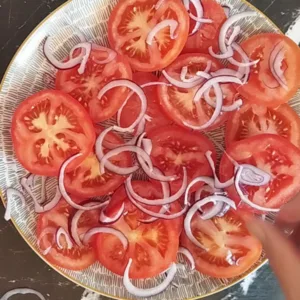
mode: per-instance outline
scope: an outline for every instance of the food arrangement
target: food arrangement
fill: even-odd
[[[158,294],[167,288],[176,274],[177,253],[185,255],[191,268],[215,278],[231,278],[243,274],[259,259],[262,249],[260,243],[247,232],[243,217],[243,213],[263,214],[276,211],[300,191],[299,178],[299,116],[286,104],[299,89],[300,51],[297,45],[283,35],[271,33],[254,35],[241,43],[236,43],[243,31],[236,22],[257,17],[255,13],[249,12],[228,15],[228,10],[212,0],[185,1],[173,0],[134,2],[125,0],[118,3],[109,18],[108,33],[111,49],[89,42],[78,32],[81,42],[72,49],[64,61],[57,60],[51,51],[51,36],[43,44],[44,55],[56,69],[55,90],[44,90],[23,101],[14,113],[11,130],[15,153],[19,161],[31,175],[21,180],[21,184],[34,201],[37,215],[37,233],[39,250],[51,264],[71,270],[83,270],[98,261],[110,271],[123,277],[124,287],[136,297],[147,297]],[[59,178],[54,199],[45,203],[33,195],[32,189],[36,176]],[[226,149],[221,149],[223,156],[217,169],[216,147],[223,147],[207,137],[206,133],[225,125],[226,134]],[[134,286],[129,279],[144,279],[156,276],[164,272],[168,275],[162,283],[151,289],[142,289]],[[6,219],[10,218],[11,199],[15,194],[24,202],[24,194],[13,188],[8,188]]]

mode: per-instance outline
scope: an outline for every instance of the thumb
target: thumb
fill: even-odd
[[[274,271],[288,300],[300,300],[300,284],[299,280],[300,276],[300,257],[299,253],[295,247],[279,229],[269,223],[254,219],[246,220],[246,224],[249,231],[260,240],[269,260],[270,264]]]

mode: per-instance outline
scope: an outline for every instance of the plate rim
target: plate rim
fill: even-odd
[[[43,261],[50,267],[59,274],[68,280],[83,288],[87,289],[98,294],[112,299],[117,299],[130,300],[132,299],[121,298],[99,291],[80,282],[63,272],[63,270],[47,261],[35,247],[31,243],[25,236],[22,232],[17,223],[12,217],[10,220],[19,234],[22,238],[38,257]],[[11,68],[17,57],[27,43],[30,39],[42,26],[45,23],[53,16],[74,0],[68,0],[60,5],[49,14],[40,22],[33,29],[20,45],[18,49],[13,56],[5,71],[0,83],[0,93],[2,93],[3,86],[7,76]],[[234,286],[242,281],[248,276],[253,273],[257,271],[267,263],[269,259],[264,259],[257,267],[250,271],[246,273],[242,278],[238,279],[230,284],[203,295],[190,298],[186,298],[186,300],[193,300],[202,299],[211,296]],[[246,0],[239,0],[260,14],[264,16],[273,26],[277,28],[280,34],[284,34],[280,28],[266,15],[254,5]],[[5,201],[3,195],[3,193],[0,189],[0,198],[4,208],[6,208]]]

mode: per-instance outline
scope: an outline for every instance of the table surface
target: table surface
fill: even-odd
[[[43,293],[46,299],[57,300],[69,299],[76,300],[101,300],[106,298],[96,296],[71,282],[66,279],[54,271],[39,258],[29,247],[19,235],[11,223],[6,222],[0,217],[0,296],[8,290],[16,288],[25,287],[33,288]],[[0,77],[1,79],[11,59],[18,48],[26,37],[34,28],[43,19],[52,11],[66,1],[62,0],[0,0]],[[277,300],[284,299],[278,284],[268,265],[266,265],[257,272],[253,284],[249,284],[249,280],[240,285],[237,285],[225,291],[213,296],[206,298],[210,300],[245,300],[256,299],[265,300],[270,299]],[[285,32],[300,15],[300,0],[251,0],[250,2],[267,15]],[[12,299],[32,299],[34,296],[17,296]],[[0,205],[0,215],[3,216],[4,212],[2,205]]]

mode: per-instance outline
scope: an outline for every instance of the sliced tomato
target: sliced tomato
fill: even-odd
[[[87,268],[96,261],[95,251],[92,245],[80,247],[74,243],[72,249],[68,249],[65,238],[62,236],[60,241],[64,249],[60,249],[55,242],[49,253],[44,257],[52,264],[70,270],[80,271]],[[55,208],[48,212],[40,214],[37,221],[37,236],[39,238],[45,229],[50,228],[57,230],[61,227],[69,233],[69,226],[73,216],[75,214],[76,210],[69,205],[62,197],[60,201]],[[83,235],[90,229],[97,226],[100,212],[97,210],[91,210],[83,213],[78,223],[78,230],[79,236]],[[41,238],[40,246],[42,250],[48,248],[52,243],[52,235],[48,234]],[[82,201],[77,198],[72,197],[73,201],[79,203]]]
[[[202,24],[199,30],[194,34],[188,37],[186,44],[183,50],[183,53],[208,53],[208,48],[212,46],[215,52],[217,53],[219,49],[218,42],[218,38],[221,27],[227,18],[225,13],[223,7],[214,0],[200,0],[203,7],[204,14],[203,18],[212,20],[212,23],[208,24]],[[195,26],[195,21],[192,19],[190,19],[190,33],[192,32]],[[190,6],[190,10],[193,15],[196,15],[196,11],[194,7],[191,2]]]
[[[146,119],[145,130],[143,131],[148,132],[153,128],[157,126],[161,126],[168,125],[174,123],[168,117],[162,110],[159,104],[157,93],[157,87],[155,86],[144,87],[143,89],[147,98],[147,109],[146,114],[151,118],[147,120]],[[137,95],[133,95],[128,101],[123,109],[120,121],[120,125],[123,127],[128,127],[136,120],[139,115],[141,107],[141,103]],[[133,74],[133,81],[139,85],[152,82],[158,82],[158,78],[150,73],[146,73],[138,72]]]
[[[216,158],[216,152],[214,146],[210,140],[200,133],[190,131],[174,125],[156,128],[149,132],[148,138],[152,140],[152,148],[151,157],[154,164],[156,166],[163,171],[165,175],[172,175],[176,174],[180,178],[170,183],[172,192],[174,193],[182,186],[183,167],[187,168],[188,182],[199,176],[209,176],[213,174],[205,156],[206,151],[211,151],[214,159]],[[199,185],[195,185],[193,191],[200,187]]]
[[[227,150],[228,155],[241,164],[248,164],[253,165],[270,174],[272,178],[269,184],[259,187],[247,186],[243,186],[244,193],[248,195],[249,200],[258,205],[268,208],[279,208],[294,197],[300,190],[300,150],[284,138],[273,134],[260,134],[232,144]],[[227,155],[224,154],[221,161],[220,168],[220,177],[222,181],[226,181],[234,176],[234,167]],[[240,199],[233,185],[227,189],[229,197],[234,200],[243,207],[246,207],[240,203]]]
[[[300,70],[298,66],[300,65],[300,51],[297,45],[290,39],[284,35],[273,33],[265,33],[263,34],[255,35],[240,44],[251,60],[255,60],[260,59],[259,63],[255,66],[251,68],[250,78],[247,84],[239,86],[238,92],[246,98],[248,102],[252,104],[265,105],[271,107],[276,107],[289,101],[296,93],[299,87]],[[271,53],[278,44],[282,45],[285,52],[285,56],[281,67],[284,72],[288,88],[286,89],[280,86],[271,71],[269,62]],[[240,60],[239,54],[235,54],[235,59]]]
[[[157,11],[155,7],[159,0],[150,0],[146,1],[134,0],[124,0],[118,2],[111,14],[108,25],[108,36],[111,47],[121,54],[127,57],[133,69],[138,71],[149,72],[163,69],[168,65],[179,55],[183,48],[187,39],[189,27],[189,18],[186,10],[180,0],[173,0],[163,1]],[[155,26],[165,20],[176,20],[178,24],[175,34],[176,38],[172,39],[170,35],[170,27],[168,26],[158,32],[153,41],[152,45],[148,45],[146,42],[148,35]]]
[[[16,110],[13,116],[11,132],[16,155],[19,161],[24,167],[28,171],[34,174],[48,176],[57,176],[62,163],[68,158],[77,153],[83,154],[75,160],[69,165],[68,170],[72,170],[84,160],[92,150],[95,140],[95,134],[92,122],[83,107],[74,99],[68,95],[60,91],[50,90],[45,90],[31,96],[22,102]]]
[[[233,142],[264,133],[276,134],[281,136],[292,142],[295,146],[300,147],[300,119],[296,112],[287,104],[284,104],[275,109],[269,108],[264,106],[252,105],[245,105],[230,118],[226,124],[226,144],[228,148]]]
[[[241,275],[250,269],[258,260],[262,252],[262,247],[259,241],[249,233],[243,220],[233,211],[229,211],[223,218],[216,217],[205,221],[201,219],[198,213],[192,218],[191,226],[193,234],[196,238],[207,250],[207,251],[193,244],[183,231],[181,238],[181,244],[189,250],[195,259],[196,269],[201,273],[217,278],[232,278]]]
[[[91,152],[87,158],[74,170],[65,174],[65,187],[68,192],[76,196],[85,198],[101,196],[112,194],[125,180],[125,176],[118,175],[107,170],[102,175],[100,172],[100,166],[98,158],[96,156],[95,152]],[[130,154],[127,152],[123,152],[118,155],[113,157],[112,163],[121,167],[128,167],[132,165],[132,160]],[[104,142],[104,153],[111,151],[105,147],[105,141],[115,145],[122,145],[124,142],[121,137],[111,132],[106,135]],[[102,126],[95,126],[97,135],[99,135],[103,130]]]
[[[83,74],[78,73],[79,66],[66,70],[58,70],[56,78],[56,88],[69,94],[76,99],[83,105],[88,112],[95,123],[109,119],[117,112],[124,102],[129,91],[124,87],[117,87],[109,91],[100,99],[98,99],[99,92],[105,85],[113,80],[120,79],[132,79],[132,73],[127,60],[118,54],[115,59],[106,64],[100,64],[95,62],[95,60],[101,61],[107,58],[108,52],[101,50],[93,49]]]
[[[140,222],[142,220],[151,218],[134,206],[127,197],[126,192],[124,187],[120,187],[113,196],[109,205],[105,211],[105,213],[110,215],[119,209],[122,204],[125,203],[125,214],[116,222],[110,226],[120,231],[127,237],[129,244],[127,251],[124,251],[123,247],[119,239],[112,235],[106,234],[99,234],[97,240],[98,258],[101,264],[111,271],[119,275],[123,276],[129,258],[133,258],[133,263],[129,274],[130,278],[139,279],[154,277],[169,268],[170,264],[176,260],[179,243],[179,221],[182,227],[182,217],[177,220],[166,220],[160,219],[149,224]],[[133,181],[133,189],[141,196],[149,199],[162,198],[162,192],[154,185],[149,182],[141,181]],[[148,209],[155,211],[161,209],[156,206],[144,206]]]
[[[184,126],[183,121],[195,126],[200,126],[206,123],[211,117],[215,109],[209,105],[202,99],[197,107],[193,100],[195,95],[200,87],[199,85],[193,88],[187,89],[178,88],[172,85],[173,86],[158,86],[158,93],[161,106],[169,117],[180,126]],[[175,62],[170,65],[166,70],[169,75],[180,81],[180,74],[183,67],[188,66],[188,76],[194,76],[199,71],[203,71],[206,69],[208,61],[212,61],[211,71],[216,71],[222,67],[219,61],[206,54],[186,54],[178,57]],[[224,105],[231,105],[237,96],[236,90],[232,84],[222,84],[221,87],[224,97]],[[227,120],[231,113],[224,113],[217,118],[213,125],[206,129],[206,131],[215,129],[223,124]],[[166,78],[162,75],[159,81],[168,82]],[[212,88],[210,96],[211,94],[212,100],[215,95]]]

